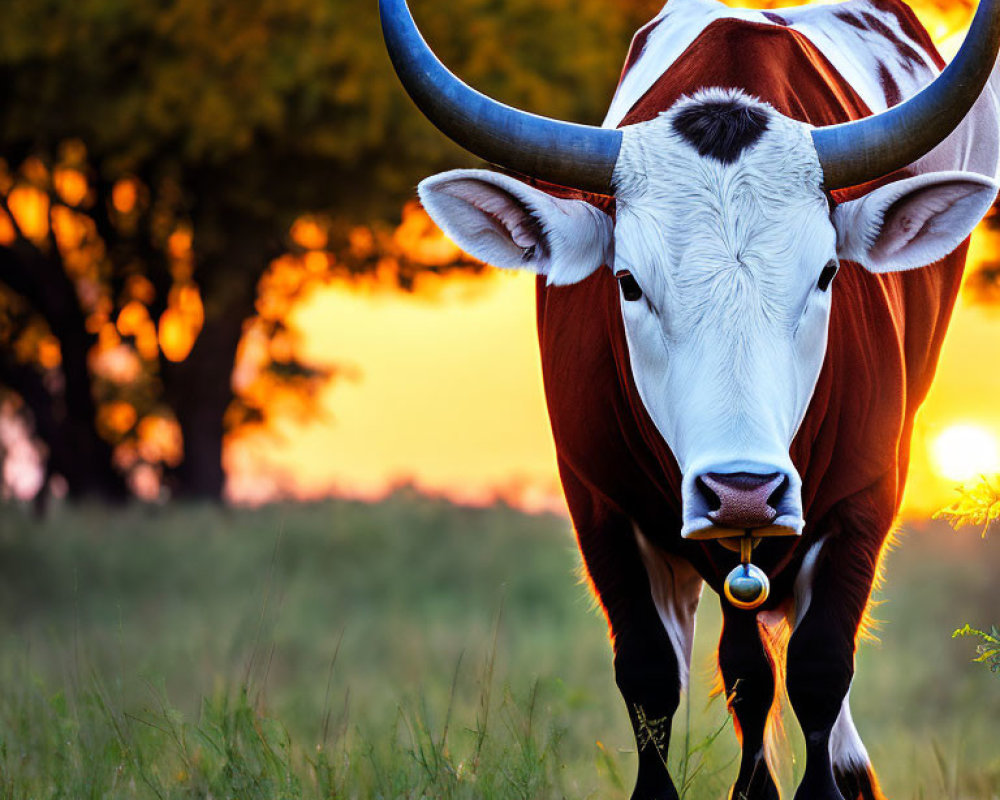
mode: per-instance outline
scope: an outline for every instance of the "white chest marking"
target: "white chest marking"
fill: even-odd
[[[794,583],[794,598],[795,602],[794,617],[792,624],[793,631],[799,625],[807,612],[811,603],[814,577],[820,552],[825,542],[825,536],[811,546],[804,558]]]
[[[703,586],[701,577],[688,562],[661,551],[650,544],[637,525],[633,524],[637,544],[648,576],[652,598],[665,631],[674,649],[677,658],[681,690],[686,689],[689,680],[691,655],[695,626],[695,617]]]

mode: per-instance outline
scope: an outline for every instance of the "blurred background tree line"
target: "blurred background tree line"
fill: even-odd
[[[293,336],[284,323],[290,304],[305,290],[332,275],[390,269],[404,290],[418,270],[476,269],[438,234],[412,200],[414,183],[433,171],[475,163],[426,123],[402,92],[384,54],[375,0],[166,0],[141,3],[112,0],[41,0],[8,5],[0,32],[0,423],[0,460],[9,454],[13,420],[41,452],[46,476],[36,499],[40,507],[53,488],[71,498],[122,501],[131,495],[221,498],[224,489],[223,444],[228,433],[265,422],[269,402],[279,391],[297,398],[306,414],[317,383],[337,377],[298,361]],[[414,12],[425,34],[445,62],[476,87],[521,107],[581,122],[600,122],[633,33],[660,5],[648,0],[417,0]]]

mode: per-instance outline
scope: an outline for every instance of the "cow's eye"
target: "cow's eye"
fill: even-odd
[[[642,298],[642,291],[634,277],[627,270],[623,270],[616,273],[615,277],[617,278],[623,296],[626,301],[635,301]]]
[[[835,260],[830,260],[824,267],[819,277],[817,286],[820,291],[826,291],[829,287],[838,270],[839,266]]]

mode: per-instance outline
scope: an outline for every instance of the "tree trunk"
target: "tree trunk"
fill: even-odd
[[[219,242],[218,251],[206,252],[198,247],[199,220],[195,220],[197,269],[195,279],[201,291],[205,314],[204,325],[189,355],[181,362],[170,362],[161,357],[161,372],[166,400],[173,410],[182,433],[184,460],[166,476],[175,497],[221,501],[225,486],[225,475],[222,462],[226,412],[233,400],[232,375],[244,323],[254,315],[257,283],[271,261],[280,252],[268,226],[251,215],[227,208],[207,210],[208,224],[216,235],[205,238]]]
[[[168,480],[176,497],[221,500],[225,486],[222,453],[225,430],[224,417],[233,397],[231,378],[244,321],[253,313],[252,297],[249,303],[228,307],[222,315],[207,320],[188,357],[180,363],[162,362],[162,375],[166,399],[173,411],[181,430],[183,442],[183,460],[169,475]]]

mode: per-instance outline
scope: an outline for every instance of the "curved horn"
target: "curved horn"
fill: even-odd
[[[979,97],[992,72],[1000,45],[1000,0],[982,0],[959,53],[937,78],[908,100],[884,112],[856,121],[814,129],[812,135],[822,168],[827,189],[845,188],[882,177],[923,157],[948,136],[961,122]]]
[[[443,66],[422,38],[404,0],[380,0],[380,16],[388,52],[400,80],[419,109],[444,133],[465,149],[496,165],[556,184],[604,194],[612,193],[612,175],[621,144],[621,131],[559,121],[518,110],[497,102],[470,88]]]

